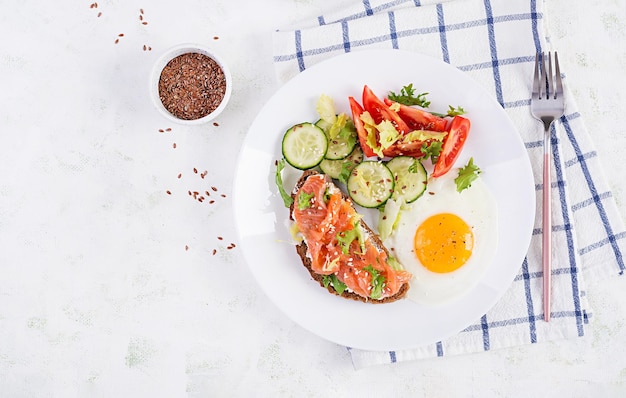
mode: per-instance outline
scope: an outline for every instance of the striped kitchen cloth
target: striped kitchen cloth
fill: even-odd
[[[602,171],[596,151],[570,93],[566,92],[566,113],[552,126],[553,176],[553,279],[552,318],[549,323],[543,322],[541,247],[541,182],[543,147],[543,127],[529,113],[531,81],[536,53],[550,50],[545,30],[546,20],[541,0],[355,0],[353,6],[274,32],[274,64],[279,81],[284,82],[314,64],[344,52],[378,48],[389,48],[413,51],[438,58],[459,68],[485,87],[505,109],[523,138],[534,169],[538,204],[534,231],[529,250],[512,285],[495,307],[462,332],[444,341],[410,350],[379,352],[349,349],[356,368],[393,362],[484,351],[505,347],[583,336],[591,314],[585,295],[586,285],[610,275],[623,274],[625,267],[623,255],[626,249],[626,231]]]

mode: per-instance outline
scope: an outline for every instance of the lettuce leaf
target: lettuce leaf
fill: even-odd
[[[275,178],[275,182],[278,188],[280,194],[283,200],[285,207],[289,208],[293,203],[293,199],[290,194],[287,193],[284,188],[282,178],[282,171],[285,166],[285,159],[280,159],[277,163]]]

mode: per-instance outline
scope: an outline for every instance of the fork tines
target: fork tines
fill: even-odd
[[[548,99],[551,97],[555,99],[559,96],[563,95],[563,88],[557,52],[555,50],[554,55],[554,74],[551,53],[548,51],[547,60],[544,52],[536,54],[533,90],[533,97],[540,100],[545,98]]]

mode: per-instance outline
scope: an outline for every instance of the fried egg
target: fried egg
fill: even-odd
[[[497,204],[490,190],[480,177],[467,189],[457,192],[454,180],[458,174],[458,169],[454,169],[443,176],[429,180],[426,190],[420,198],[402,209],[393,234],[383,242],[396,258],[413,276],[407,298],[420,303],[429,304],[443,303],[460,297],[475,286],[491,264],[497,250]]]

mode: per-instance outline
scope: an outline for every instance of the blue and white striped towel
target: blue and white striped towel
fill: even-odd
[[[542,0],[399,0],[355,0],[353,7],[325,15],[293,28],[276,31],[274,35],[274,63],[279,80],[284,82],[313,64],[344,52],[375,48],[393,48],[414,51],[441,59],[459,68],[489,90],[508,113],[525,142],[535,173],[538,207],[531,247],[511,287],[495,307],[458,335],[438,343],[410,350],[387,352],[375,352],[350,349],[355,368],[400,361],[475,352],[584,335],[591,314],[585,296],[586,285],[609,275],[622,274],[625,269],[626,233],[600,165],[598,157],[576,105],[567,92],[566,114],[554,125],[552,132],[553,150],[553,287],[552,318],[549,323],[543,322],[541,254],[541,183],[543,126],[532,117],[529,109],[531,80],[536,52],[548,50],[549,41],[544,34],[545,22]]]

